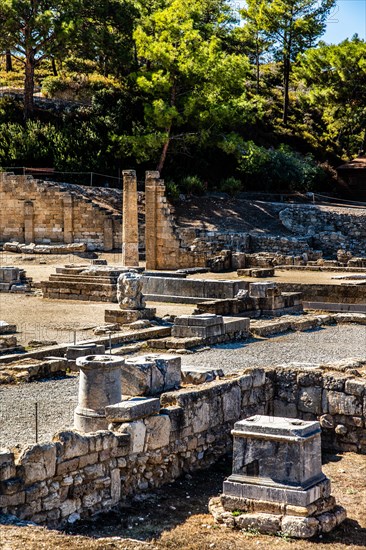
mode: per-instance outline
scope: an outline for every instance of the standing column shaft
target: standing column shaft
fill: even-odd
[[[146,269],[157,269],[157,191],[160,175],[158,171],[146,171],[145,190],[145,237],[146,259]]]
[[[138,204],[136,172],[131,170],[123,171],[123,216],[122,239],[122,265],[128,267],[134,267],[139,265],[138,240]]]

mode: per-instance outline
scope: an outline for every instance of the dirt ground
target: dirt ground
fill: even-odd
[[[210,498],[220,493],[223,480],[231,472],[231,461],[227,458],[208,470],[189,475],[152,493],[141,496],[125,506],[119,512],[111,512],[89,522],[82,522],[78,525],[70,526],[63,532],[30,526],[24,527],[0,525],[0,549],[5,550],[44,549],[75,550],[113,549],[140,550],[144,548],[155,550],[254,550],[267,548],[297,550],[333,550],[360,549],[366,547],[366,465],[365,456],[349,453],[342,455],[325,455],[323,470],[332,480],[332,492],[338,503],[347,508],[348,519],[334,532],[310,541],[300,541],[278,536],[261,536],[254,532],[235,532],[214,523],[213,519],[207,512],[207,504]]]

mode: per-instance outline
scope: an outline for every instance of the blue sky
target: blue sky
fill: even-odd
[[[329,17],[326,34],[321,39],[329,43],[338,43],[348,37],[352,37],[353,34],[358,33],[361,38],[366,39],[366,0],[338,0],[337,5]]]

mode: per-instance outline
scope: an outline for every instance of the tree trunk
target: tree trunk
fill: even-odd
[[[11,72],[13,71],[12,60],[11,54],[10,50],[6,50],[6,54],[5,52],[6,58],[6,72]]]
[[[290,71],[291,66],[290,62],[290,59],[288,55],[286,55],[284,59],[284,89],[283,112],[283,123],[286,127],[288,122],[289,100],[289,93]]]
[[[25,68],[24,96],[24,118],[27,119],[32,117],[34,109],[34,100],[33,96],[34,92],[34,84],[35,62],[33,50],[26,53]]]
[[[53,57],[51,57],[51,63],[53,74],[56,78],[58,75],[58,73],[56,65],[55,58]]]
[[[169,147],[170,141],[170,135],[171,127],[166,129],[166,130],[168,134],[167,138],[163,146],[163,149],[160,158],[157,168],[157,171],[161,174],[164,167],[165,161],[167,156],[167,152]]]
[[[167,155],[168,149],[170,144],[171,138],[172,122],[169,127],[166,128],[167,136],[167,138],[163,146],[163,148],[158,165],[157,170],[161,173],[163,169]],[[174,83],[172,87],[171,93],[170,104],[173,108],[176,102],[176,84]]]
[[[258,40],[256,43],[256,90],[258,95],[259,93],[259,88],[260,70],[260,62],[259,55],[260,57],[259,51]]]

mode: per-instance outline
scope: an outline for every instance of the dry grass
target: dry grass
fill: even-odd
[[[254,533],[234,532],[226,528],[215,525],[211,516],[206,511],[209,498],[219,493],[223,479],[230,472],[230,463],[225,461],[205,472],[200,472],[161,489],[142,500],[136,500],[118,513],[109,513],[98,519],[70,527],[66,533],[35,527],[18,527],[6,526],[0,527],[0,550],[48,549],[53,550],[75,550],[113,549],[140,550],[144,548],[160,550],[253,550],[261,549],[318,550],[339,550],[366,548],[366,456],[349,453],[343,456],[328,456],[323,470],[332,480],[333,490],[338,502],[346,507],[348,512],[348,519],[333,533],[311,541],[299,541],[278,537],[260,536]]]

